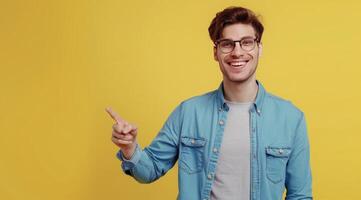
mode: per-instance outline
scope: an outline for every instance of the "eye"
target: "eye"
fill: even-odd
[[[254,44],[254,40],[252,39],[243,39],[245,40],[241,40],[243,41],[241,42],[243,46],[252,46]]]
[[[231,40],[224,40],[219,43],[219,44],[221,48],[233,48],[234,42]]]

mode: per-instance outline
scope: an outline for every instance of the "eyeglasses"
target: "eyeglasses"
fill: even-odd
[[[237,42],[241,43],[240,44],[240,47],[245,51],[249,51],[253,50],[258,42],[259,42],[257,38],[243,38],[243,39],[236,41],[234,41],[230,39],[222,39],[218,41],[215,42],[216,47],[219,48],[222,53],[229,53],[233,51],[235,47]]]

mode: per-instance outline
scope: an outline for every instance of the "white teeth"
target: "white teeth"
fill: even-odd
[[[248,62],[246,61],[240,61],[236,62],[231,62],[230,65],[234,66],[238,67],[236,66],[241,66],[246,64]]]

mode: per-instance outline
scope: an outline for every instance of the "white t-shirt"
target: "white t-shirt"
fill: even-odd
[[[218,159],[215,177],[211,192],[211,200],[250,200],[250,123],[250,116],[249,111],[253,103],[252,102],[241,103],[226,101],[227,105],[230,107],[227,115],[227,120],[225,126],[224,133]]]

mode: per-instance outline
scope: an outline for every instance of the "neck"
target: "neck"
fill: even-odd
[[[258,90],[258,86],[255,79],[251,79],[244,82],[235,82],[227,81],[223,80],[224,96],[225,99],[229,101],[236,102],[242,102],[240,103],[247,102],[254,102],[256,98]]]

